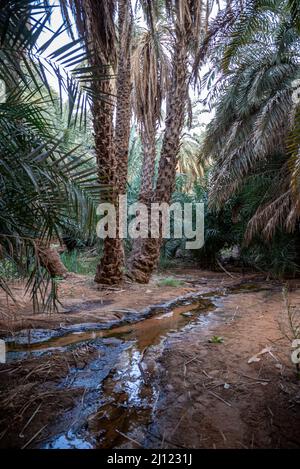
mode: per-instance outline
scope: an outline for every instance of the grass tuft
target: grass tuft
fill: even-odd
[[[87,257],[85,253],[81,253],[76,250],[70,252],[66,252],[61,255],[62,261],[69,272],[71,272],[83,275],[94,276],[95,274],[97,265],[99,260],[98,256],[92,257]]]
[[[183,285],[184,283],[183,281],[169,277],[161,280],[157,282],[157,285],[160,287],[168,287],[166,286],[173,287],[178,287]]]

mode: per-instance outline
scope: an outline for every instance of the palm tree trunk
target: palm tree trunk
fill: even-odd
[[[143,156],[142,177],[140,190],[139,197],[139,201],[147,205],[149,205],[151,202],[153,194],[153,181],[155,168],[156,152],[156,143],[155,139],[156,129],[155,122],[153,122],[152,129],[147,131],[143,127],[141,136],[143,151]]]
[[[118,0],[118,18],[119,40],[118,65],[117,82],[117,98],[116,121],[115,137],[116,153],[116,158],[118,166],[119,178],[119,193],[125,196],[127,183],[128,163],[128,158],[130,131],[131,111],[131,53],[130,49],[131,43],[132,21],[131,6],[130,0]]]
[[[141,131],[141,135],[143,154],[142,179],[139,194],[139,202],[148,206],[148,214],[150,214],[151,204],[153,193],[153,188],[156,154],[156,142],[155,138],[156,130],[155,120],[153,119],[152,129],[146,130],[144,125]],[[142,256],[143,242],[144,241],[140,238],[134,240],[131,253],[127,263],[128,272],[127,276],[135,279],[135,275],[130,274],[134,271],[135,260],[140,258]]]
[[[68,272],[61,259],[59,253],[55,249],[50,246],[39,246],[37,250],[39,259],[42,266],[47,270],[51,277],[67,277]]]
[[[106,161],[104,165],[102,161],[98,163],[100,180],[112,186],[113,190],[111,195],[108,199],[116,207],[117,221],[117,229],[116,238],[105,238],[103,246],[103,255],[97,269],[95,279],[96,283],[109,284],[118,284],[122,281],[123,277],[125,259],[123,243],[119,238],[118,195],[123,195],[126,193],[128,160],[128,154],[130,131],[131,109],[131,75],[130,48],[132,24],[131,7],[130,0],[118,0],[118,17],[119,39],[117,83],[117,92],[116,125],[113,142],[113,130],[112,126],[113,118],[111,108],[110,127],[105,130],[106,135],[110,135],[111,145],[104,139],[102,144],[107,145],[106,149],[103,148],[102,154],[107,151],[114,145],[115,153],[110,149],[110,158],[106,156]],[[102,177],[106,175],[107,181]],[[99,121],[101,126],[101,118]]]
[[[91,54],[91,64],[94,68],[94,79],[92,83],[93,91],[93,98],[92,109],[96,156],[100,183],[107,189],[102,192],[102,202],[109,202],[117,207],[118,195],[118,180],[116,156],[113,128],[113,112],[114,108],[111,96],[113,92],[111,79],[103,80],[103,73],[109,74],[114,61],[114,22],[113,15],[115,4],[114,0],[102,0],[98,2],[91,0],[82,0],[82,6],[85,13],[87,46]],[[117,284],[121,282],[123,276],[124,256],[122,242],[118,237],[114,238],[106,238],[103,242],[103,254],[96,271],[95,282],[106,284]]]
[[[151,201],[159,203],[165,202],[170,203],[175,181],[177,161],[177,157],[179,150],[181,133],[183,128],[187,98],[188,84],[187,62],[188,57],[187,50],[187,40],[179,33],[174,51],[173,60],[172,85],[167,98],[167,115],[165,123],[165,131],[161,154],[157,183],[156,188]],[[148,283],[151,275],[158,262],[162,240],[161,237],[158,239],[141,239],[139,248],[131,262],[130,277],[134,280],[141,283]]]
[[[100,183],[109,188],[103,192],[102,201],[109,202],[117,208],[118,196],[118,185],[115,149],[113,139],[113,106],[109,103],[99,101],[94,103],[93,108],[95,143],[98,171]],[[108,284],[117,284],[121,282],[123,277],[124,255],[122,242],[118,237],[118,232],[116,238],[105,238],[103,242],[103,255],[97,267],[95,278],[95,283]],[[102,81],[99,92],[112,93],[111,84],[107,81]]]

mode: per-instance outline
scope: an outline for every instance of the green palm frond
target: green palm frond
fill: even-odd
[[[211,93],[212,106],[216,103],[215,119],[209,124],[203,148],[204,154],[216,161],[211,180],[210,201],[212,205],[220,207],[234,194],[242,188],[247,178],[257,171],[261,164],[269,162],[278,153],[285,155],[278,173],[275,190],[269,190],[267,197],[258,208],[249,224],[246,236],[248,242],[258,231],[270,238],[280,226],[290,231],[294,229],[298,216],[299,182],[299,111],[293,100],[294,89],[293,85],[300,75],[300,38],[295,22],[295,18],[291,16],[290,3],[273,0],[246,1],[241,10],[241,4],[232,1],[232,10],[230,16],[226,8],[216,19],[217,30],[212,42],[214,49],[208,48],[215,75],[219,78],[212,86],[214,94]],[[227,16],[228,21],[220,26],[220,18]],[[222,46],[221,39],[225,33],[225,38]]]
[[[10,258],[23,274],[29,274],[29,284],[33,289],[33,296],[36,303],[36,292],[45,293],[40,297],[43,307],[49,306],[48,299],[45,295],[51,277],[41,266],[38,258],[37,251],[39,245],[50,241],[52,237],[58,238],[71,222],[83,229],[89,230],[96,224],[96,204],[99,197],[100,187],[95,176],[95,163],[91,166],[85,156],[80,153],[77,147],[66,152],[63,146],[63,135],[59,138],[50,134],[46,119],[41,116],[40,105],[32,104],[29,110],[26,105],[24,114],[19,104],[22,96],[18,95],[16,107],[10,99],[10,110],[16,109],[15,117],[12,112],[6,113],[7,105],[0,105],[0,203],[1,207],[0,220],[0,235],[1,255],[5,258]],[[47,129],[44,133],[39,121],[33,126],[36,114]],[[32,263],[24,264],[26,259],[32,259]],[[53,294],[55,283],[54,278],[51,289]],[[1,278],[1,284],[6,283]]]
[[[67,98],[69,110],[68,125],[79,123],[78,115],[80,118],[80,125],[86,123],[86,115],[92,95],[91,83],[96,76],[100,80],[107,79],[107,71],[102,67],[97,67],[97,70],[87,65],[89,57],[83,46],[83,38],[77,38],[57,47],[67,29],[66,24],[62,24],[53,31],[51,24],[51,17],[55,7],[44,2],[38,2],[33,0],[13,2],[9,0],[5,0],[0,15],[1,46],[0,51],[1,78],[6,82],[8,87],[20,86],[20,81],[29,91],[33,88],[39,90],[43,99],[47,97],[53,101],[59,99]],[[59,92],[59,97],[54,93],[51,84],[51,79],[56,81]],[[47,31],[47,39],[43,38],[45,30]],[[103,94],[102,99],[108,99]]]
[[[41,261],[39,250],[50,243],[52,238],[58,238],[71,224],[88,233],[94,228],[96,221],[96,205],[101,188],[96,177],[95,159],[91,151],[87,156],[84,148],[73,140],[71,134],[85,131],[77,129],[78,121],[87,111],[86,105],[88,98],[83,98],[85,92],[89,94],[86,76],[82,77],[75,65],[83,60],[80,40],[66,45],[47,55],[46,51],[63,30],[52,31],[48,25],[52,9],[46,2],[20,1],[16,2],[2,1],[0,16],[1,44],[0,51],[0,76],[6,85],[6,93],[0,104],[0,263],[10,262],[21,276],[28,277],[27,289],[30,293],[35,308],[51,310],[56,307],[57,295],[56,280]],[[52,71],[59,81],[59,93],[54,92],[46,76]],[[9,286],[1,270],[0,287],[12,296]],[[45,27],[49,29],[49,39],[41,46],[38,42]],[[62,98],[63,90],[69,101],[65,104]],[[84,99],[84,107],[80,106]]]

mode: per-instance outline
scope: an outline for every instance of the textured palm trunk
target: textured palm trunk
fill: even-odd
[[[111,104],[103,101],[94,103],[93,108],[95,142],[97,162],[99,179],[100,183],[107,187],[102,196],[102,202],[108,202],[112,204],[117,208],[118,202],[118,185],[115,150],[113,142],[113,108]],[[124,266],[124,256],[122,240],[118,239],[118,232],[116,238],[105,238],[103,242],[103,255],[97,267],[95,278],[95,282],[110,285],[117,284],[122,281]],[[112,93],[111,84],[107,81],[103,81],[99,92]]]
[[[139,201],[147,205],[149,205],[151,202],[153,194],[153,183],[155,167],[156,153],[156,143],[155,139],[156,131],[156,127],[155,122],[153,122],[152,129],[148,131],[142,128],[142,136],[143,158],[142,175],[140,191],[139,196]]]
[[[180,139],[184,123],[185,111],[187,99],[188,75],[187,68],[188,66],[187,41],[179,34],[173,58],[172,86],[167,99],[167,115],[165,123],[165,131],[160,160],[159,167],[158,177],[155,191],[150,201],[160,203],[164,202],[170,203],[175,181],[177,161],[177,157],[180,145]],[[149,238],[140,240],[140,244],[135,256],[131,259],[130,273],[130,277],[134,280],[141,283],[148,283],[151,275],[158,262],[162,240],[161,236],[157,239],[153,239]]]
[[[117,221],[117,229],[116,238],[106,238],[104,241],[102,258],[97,268],[95,279],[96,283],[111,284],[117,284],[121,283],[123,276],[125,260],[123,242],[119,237],[118,196],[126,193],[128,163],[128,155],[130,131],[131,109],[131,78],[130,47],[132,23],[130,0],[119,0],[118,5],[119,48],[118,55],[117,90],[116,124],[114,136],[114,145],[115,153],[111,152],[111,157],[109,161],[109,168],[105,168],[105,174],[108,176],[107,181],[113,188],[111,196],[107,198],[116,207]],[[112,129],[113,115],[110,120],[111,126],[108,130],[111,140],[113,137],[113,127]],[[101,179],[105,184],[102,161],[102,170],[99,163],[100,181]]]
[[[118,0],[118,12],[119,46],[118,59],[117,92],[116,126],[115,131],[116,159],[118,167],[118,174],[119,178],[118,185],[119,193],[125,196],[127,187],[128,157],[130,132],[131,112],[131,53],[130,49],[131,39],[132,25],[131,4],[130,0]]]
[[[83,0],[83,7],[86,18],[86,34],[88,46],[91,52],[91,64],[95,69],[95,78],[92,83],[94,93],[94,97],[92,107],[95,147],[98,170],[99,180],[107,189],[102,192],[102,202],[108,202],[112,204],[117,208],[118,194],[118,173],[116,149],[114,143],[113,120],[113,112],[114,108],[112,103],[108,101],[113,93],[111,79],[103,80],[103,77],[97,79],[97,75],[101,73],[98,69],[106,70],[109,75],[111,63],[110,45],[101,46],[100,40],[107,32],[98,30],[103,26],[103,16],[109,14],[109,8],[112,4],[112,2],[103,3],[103,1],[98,3],[94,0]],[[106,284],[117,284],[122,281],[124,268],[124,256],[122,240],[118,239],[118,232],[116,238],[106,238],[103,242],[103,255],[97,267],[95,278],[95,282]]]
[[[138,201],[148,206],[148,215],[150,215],[152,196],[153,198],[153,188],[156,154],[156,140],[155,142],[156,128],[155,121],[153,120],[152,130],[151,128],[147,132],[143,126],[141,137],[143,152],[143,156],[142,177]],[[134,267],[136,260],[142,256],[143,243],[143,239],[139,238],[134,240],[132,250],[127,264],[128,272],[128,276],[135,279],[135,274],[131,272],[134,271]]]
[[[40,246],[37,251],[40,262],[45,268],[47,270],[51,277],[66,277],[68,272],[62,261],[58,252],[53,248],[49,246]]]

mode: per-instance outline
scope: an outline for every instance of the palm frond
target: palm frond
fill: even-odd
[[[218,79],[213,86],[214,90],[213,103],[217,103],[215,117],[209,125],[203,147],[204,154],[216,161],[211,180],[210,201],[212,205],[220,207],[234,194],[242,188],[245,182],[264,163],[268,164],[276,154],[285,155],[278,172],[276,182],[276,189],[268,191],[267,199],[263,201],[250,221],[246,234],[247,243],[256,233],[261,232],[269,238],[275,234],[277,227],[293,231],[299,213],[298,209],[299,191],[298,185],[299,121],[297,106],[293,104],[294,83],[300,72],[300,58],[299,54],[300,38],[289,10],[289,2],[279,2],[275,0],[261,0],[241,5],[232,1],[230,14],[227,7],[215,20],[216,34],[212,41],[214,49],[207,48]],[[224,34],[225,39],[223,45],[220,41]]]

